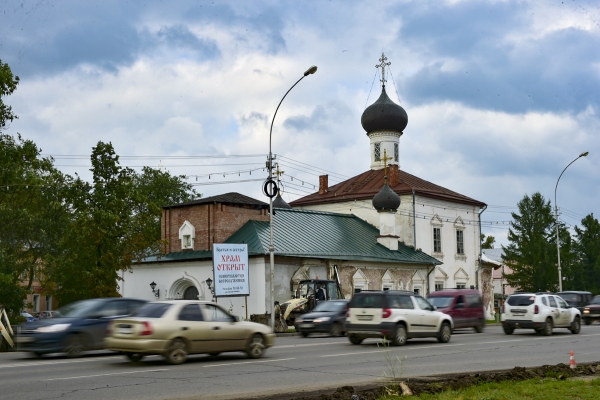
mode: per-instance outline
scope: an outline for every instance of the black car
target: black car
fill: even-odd
[[[81,356],[84,351],[103,349],[108,323],[114,319],[132,314],[147,301],[138,299],[120,298],[104,298],[83,300],[68,304],[58,309],[54,318],[47,319],[31,322],[24,326],[17,338],[18,347],[22,351],[33,353],[38,356],[49,353],[65,353],[71,357]]]
[[[578,309],[583,313],[584,307],[588,305],[592,302],[593,296],[591,292],[583,291],[564,291],[556,293],[560,297],[567,302],[570,307],[574,307]]]
[[[344,333],[344,326],[347,308],[348,304],[348,300],[331,300],[329,301],[322,301],[309,313],[303,315],[295,319],[294,325],[297,332],[301,332],[302,336],[306,337],[311,333],[329,333],[333,336],[342,336]]]

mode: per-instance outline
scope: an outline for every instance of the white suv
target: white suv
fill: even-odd
[[[577,334],[580,332],[581,324],[581,312],[576,308],[570,307],[561,297],[551,294],[540,293],[536,294],[532,293],[519,293],[510,296],[507,300],[503,307],[502,316],[502,324],[504,332],[509,335],[513,333],[516,328],[534,329],[538,333],[548,336],[552,334],[554,327],[570,329],[572,333]]]
[[[422,297],[411,292],[410,291],[363,291],[354,295],[349,304],[345,327],[348,338],[352,344],[358,345],[366,338],[389,338],[394,346],[404,345],[408,339],[422,337],[436,337],[440,343],[446,343],[450,341],[454,325],[452,319],[449,315],[436,311],[435,307]]]

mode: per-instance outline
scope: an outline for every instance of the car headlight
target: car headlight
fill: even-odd
[[[70,326],[72,324],[55,324],[53,325],[45,326],[37,328],[36,331],[39,332],[44,333],[59,332],[67,330]]]
[[[297,318],[296,317],[295,322],[301,322],[304,320],[301,318]]]
[[[589,313],[590,311],[590,309],[589,308],[585,308],[583,312],[584,313]]]
[[[316,323],[325,322],[330,320],[332,318],[328,317],[320,317],[322,318],[318,318],[313,321]]]

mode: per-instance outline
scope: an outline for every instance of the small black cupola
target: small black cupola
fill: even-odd
[[[384,185],[378,193],[374,197],[372,201],[373,207],[378,211],[387,211],[396,212],[400,205],[401,201],[400,197],[390,188],[387,182],[387,177],[386,175]]]
[[[273,208],[277,208],[290,209],[292,208],[281,196],[279,192],[278,194],[274,200],[273,201]]]

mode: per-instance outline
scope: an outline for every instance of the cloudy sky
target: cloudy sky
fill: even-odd
[[[233,190],[265,200],[259,192],[268,145],[270,121],[280,99],[309,66],[317,64],[319,72],[306,78],[284,99],[273,128],[273,148],[284,171],[288,202],[312,191],[321,173],[330,172],[330,182],[335,183],[369,169],[369,141],[359,122],[362,112],[380,93],[375,66],[383,51],[392,63],[387,94],[405,108],[410,119],[400,143],[401,169],[489,204],[482,219],[499,223],[483,229],[504,244],[511,213],[522,196],[538,191],[553,201],[555,183],[563,168],[585,150],[591,154],[573,164],[561,178],[557,199],[565,222],[574,226],[588,213],[600,214],[600,5],[597,0],[491,1],[164,1],[3,1],[0,5],[0,56],[22,80],[15,94],[6,99],[20,117],[7,131],[35,141],[63,171],[89,177],[89,153],[98,141],[111,141],[125,166],[162,165],[174,174],[185,174],[205,197]]]

